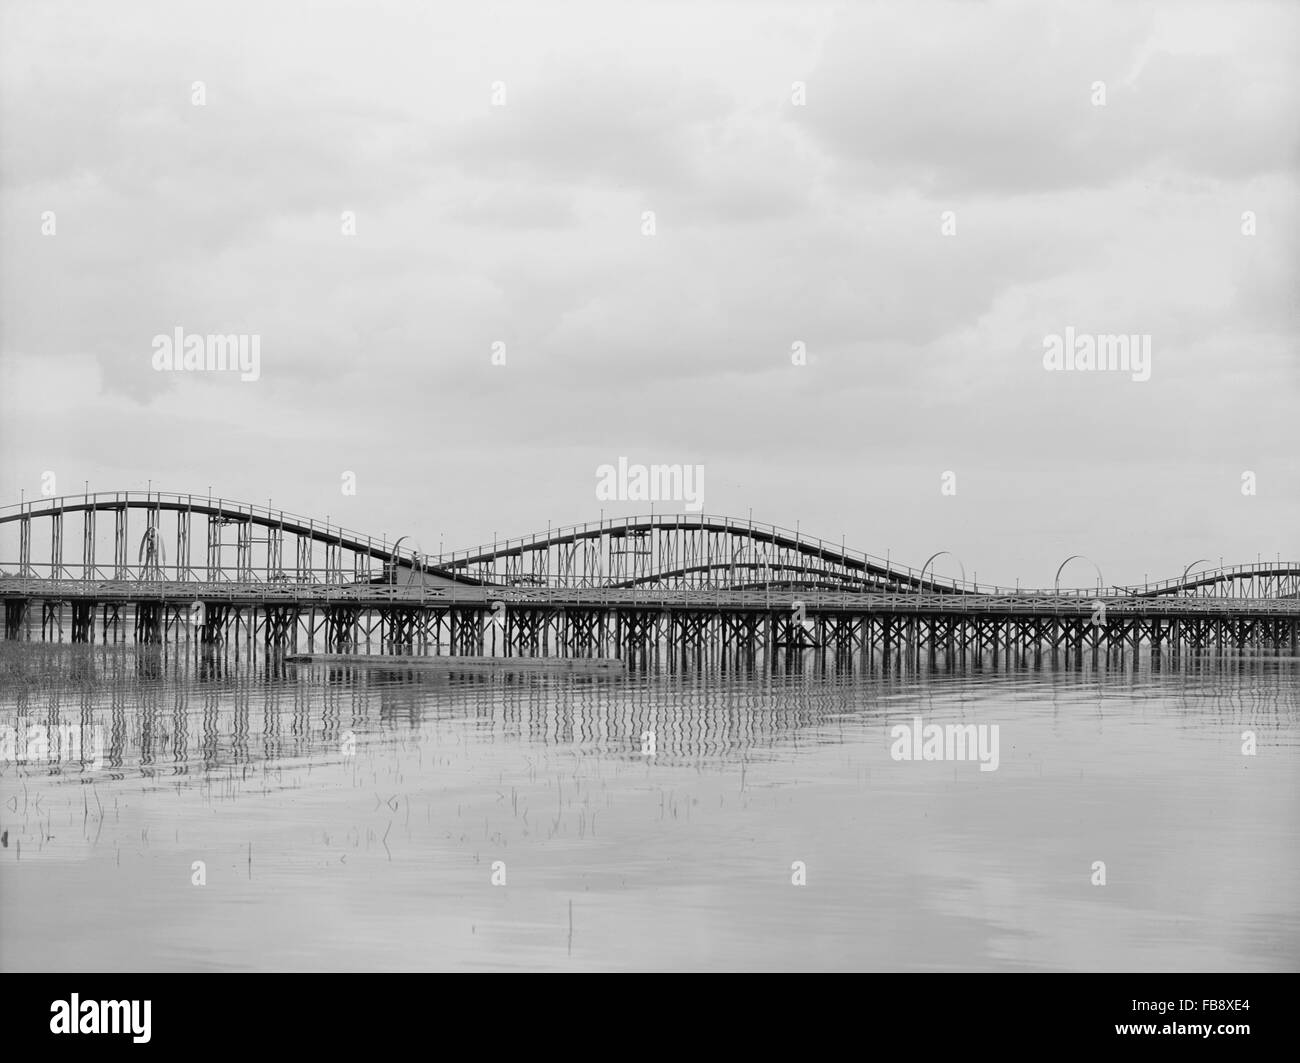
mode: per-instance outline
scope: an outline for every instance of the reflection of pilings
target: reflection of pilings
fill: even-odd
[[[134,695],[137,689],[134,684],[129,685],[120,679],[111,686],[110,705],[110,728],[106,764],[111,770],[118,771],[122,769],[127,752],[128,739],[127,734],[127,700],[128,689]],[[138,703],[138,698],[132,697],[133,705]]]
[[[897,701],[896,694],[924,694],[928,675],[906,669],[906,625],[890,642],[896,667],[873,666],[869,684],[822,684],[810,679],[817,653],[797,650],[776,676],[744,666],[747,639],[728,658],[725,669],[665,675],[660,683],[612,682],[591,677],[463,676],[453,682],[394,660],[392,668],[337,666],[286,669],[277,654],[237,660],[232,649],[207,646],[178,651],[165,644],[128,651],[87,647],[23,648],[12,684],[5,686],[6,704],[18,706],[20,719],[37,712],[52,726],[91,719],[97,705],[109,707],[105,763],[108,771],[183,774],[197,766],[214,773],[207,782],[229,796],[246,776],[223,768],[312,754],[339,757],[342,734],[399,728],[404,735],[429,718],[469,715],[493,733],[557,745],[593,742],[605,753],[639,760],[641,733],[654,732],[659,760],[676,757],[688,762],[786,741],[792,728],[825,728],[832,718]],[[1170,673],[1169,655],[1144,654],[1140,663],[1131,644],[1121,653],[1118,643],[1092,667],[1092,637],[1085,632],[1083,657],[1058,637],[1051,683],[1085,690],[1101,676],[1126,676],[1142,667],[1161,672],[1161,683],[1182,696],[1190,711],[1209,712],[1222,722],[1278,731],[1285,727],[1286,676],[1269,657],[1187,657],[1182,668]],[[829,625],[828,662],[836,656],[834,629]],[[270,679],[274,667],[284,678]]]

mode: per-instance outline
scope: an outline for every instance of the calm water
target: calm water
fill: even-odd
[[[1300,967],[1300,661],[1232,660],[1150,669],[851,676],[805,675],[637,675],[624,679],[467,677],[186,658],[114,647],[0,645],[0,722],[25,736],[30,725],[84,724],[81,764],[65,747],[39,761],[0,763],[0,967],[6,970],[311,969],[1024,969],[1293,970]],[[893,760],[891,726],[922,722],[999,725],[999,763]],[[1257,755],[1242,755],[1243,731],[1255,733]],[[1105,862],[1106,885],[1093,885],[1095,861]],[[93,764],[95,727],[103,741],[102,764]],[[654,732],[655,755],[643,754],[643,733]]]

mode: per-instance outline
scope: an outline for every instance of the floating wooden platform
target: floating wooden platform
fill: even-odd
[[[312,653],[285,656],[286,663],[312,664],[317,663],[448,671],[475,670],[498,672],[564,672],[625,674],[626,662],[617,658],[592,658],[463,656],[453,655],[429,656],[412,656],[364,654]]]

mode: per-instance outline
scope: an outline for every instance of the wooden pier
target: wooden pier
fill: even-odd
[[[182,495],[121,493],[46,500],[0,510],[0,531],[13,540],[16,560],[0,562],[5,639],[84,642],[186,643],[266,647],[283,653],[336,654],[355,663],[362,650],[405,660],[441,658],[457,667],[502,668],[467,660],[644,662],[723,658],[767,662],[804,654],[852,658],[1008,662],[1102,654],[1296,654],[1300,637],[1300,564],[1278,562],[1203,569],[1153,584],[1045,590],[1016,589],[936,577],[927,563],[918,570],[769,525],[694,514],[621,519],[568,527],[434,557],[324,523],[254,506]],[[81,525],[81,561],[65,557],[66,524]],[[97,529],[113,528],[111,559],[102,562]],[[203,562],[196,565],[191,546],[205,543]]]

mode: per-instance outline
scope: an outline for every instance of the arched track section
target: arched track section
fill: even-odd
[[[1144,585],[1131,586],[1123,589],[1132,596],[1153,598],[1172,596],[1206,598],[1293,599],[1300,598],[1300,564],[1276,561],[1237,566],[1227,566],[1190,573],[1185,576]]]
[[[560,528],[475,548],[443,560],[443,569],[486,584],[514,586],[733,588],[788,586],[846,591],[1011,594],[1058,593],[1001,587],[936,576],[932,566],[922,571],[777,526],[706,515],[678,514],[623,518]],[[1062,589],[1059,593],[1156,597],[1171,596],[1275,598],[1300,597],[1300,563],[1264,563],[1190,573],[1187,577],[1136,587]]]
[[[207,496],[151,492],[118,492],[44,499],[0,509],[0,567],[11,575],[60,579],[222,581],[304,584],[372,582],[410,582],[429,569],[429,559],[407,550],[399,552],[387,541],[296,514]],[[445,582],[455,576],[428,577],[429,582]]]
[[[510,586],[713,588],[802,587],[835,590],[954,593],[975,590],[974,584],[935,575],[931,567],[923,580],[920,571],[778,526],[700,514],[674,514],[620,518],[565,527],[479,547],[442,560],[442,569],[479,582]]]
[[[65,579],[223,581],[307,584],[450,582],[504,587],[713,589],[784,588],[931,594],[1012,593],[1008,588],[967,582],[925,572],[777,526],[696,513],[620,518],[558,528],[432,558],[400,550],[388,541],[280,510],[201,496],[154,492],[121,492],[37,500],[0,510],[0,568],[15,576]],[[1149,597],[1300,598],[1300,564],[1264,563],[1207,570],[1145,586],[1083,589],[1077,592]],[[1020,587],[1019,595],[1039,593]]]

